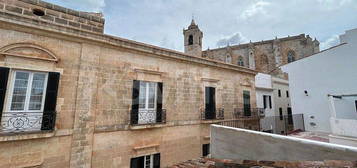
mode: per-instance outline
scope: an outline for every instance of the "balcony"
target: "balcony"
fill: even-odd
[[[264,117],[265,115],[265,110],[262,108],[235,108],[233,114],[233,118],[235,119],[246,118],[250,118],[259,119]]]
[[[131,125],[135,126],[146,125],[164,124],[166,124],[166,109],[156,110],[139,109],[139,112],[137,112],[137,115],[133,115],[135,112],[131,110],[130,126]]]
[[[1,120],[0,132],[3,133],[23,133],[30,132],[47,131],[51,131],[54,129],[56,117],[56,113],[55,111],[53,112],[4,112],[2,117]]]
[[[219,109],[215,109],[215,111],[209,111],[205,109],[201,109],[201,120],[223,120],[224,118],[224,108],[217,108]]]

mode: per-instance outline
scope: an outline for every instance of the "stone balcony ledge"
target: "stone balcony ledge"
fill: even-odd
[[[0,142],[14,141],[25,140],[36,139],[47,138],[64,136],[68,136],[73,134],[73,130],[71,129],[59,129],[61,130],[49,131],[38,131],[34,132],[18,133],[0,133]]]

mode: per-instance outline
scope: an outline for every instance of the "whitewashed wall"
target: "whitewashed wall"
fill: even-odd
[[[330,119],[331,115],[329,107],[328,94],[340,95],[341,94],[357,94],[357,88],[357,29],[346,31],[346,34],[341,36],[342,37],[341,41],[348,43],[311,56],[286,65],[282,67],[282,70],[289,73],[290,95],[291,97],[293,113],[297,114],[301,113],[305,114],[305,126],[307,131],[318,131],[331,133]],[[309,123],[315,123],[317,126],[313,126]],[[308,95],[304,94],[305,89],[308,93]]]

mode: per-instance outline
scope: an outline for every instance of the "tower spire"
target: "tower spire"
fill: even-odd
[[[194,13],[192,13],[192,18],[191,25],[196,25],[194,18]]]

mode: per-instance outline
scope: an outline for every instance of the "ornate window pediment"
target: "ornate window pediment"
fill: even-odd
[[[58,62],[60,60],[50,51],[49,50],[37,45],[28,43],[15,43],[17,44],[12,44],[4,47],[0,49],[0,55],[11,56],[16,57],[20,57],[30,59],[36,59],[46,61]]]

